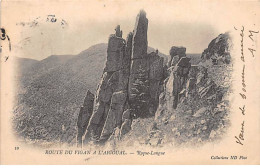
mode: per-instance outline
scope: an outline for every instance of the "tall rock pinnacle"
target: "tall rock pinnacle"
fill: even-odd
[[[115,27],[115,34],[111,34],[108,41],[107,58],[106,63],[102,77],[97,89],[92,115],[88,122],[87,130],[84,136],[84,143],[91,141],[102,143],[113,137],[124,135],[131,130],[131,126],[132,120],[136,117],[147,117],[147,113],[154,115],[159,98],[161,80],[163,76],[163,59],[155,52],[147,54],[147,50],[148,44],[147,39],[148,19],[146,18],[146,14],[142,9],[137,17],[134,32],[130,32],[125,41],[122,37],[122,32],[119,25]],[[82,120],[80,115],[78,121]]]
[[[129,92],[129,100],[130,108],[134,110],[136,116],[140,116],[145,112],[143,111],[147,111],[147,107],[149,103],[149,84],[148,80],[149,74],[149,60],[147,56],[147,47],[148,43],[147,41],[148,19],[147,20],[146,15],[145,11],[141,10],[137,16],[135,26],[133,37],[132,46],[131,64],[130,73],[128,92]]]
[[[133,40],[133,49],[131,58],[134,59],[140,58],[144,58],[147,54],[147,45],[148,47],[147,36],[148,24],[148,20],[146,17],[146,12],[142,10],[141,10],[138,15],[136,19],[135,27],[134,31]]]

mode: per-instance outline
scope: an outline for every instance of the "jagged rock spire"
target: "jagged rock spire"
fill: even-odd
[[[137,16],[135,26],[133,38],[133,44],[132,59],[140,58],[144,58],[147,54],[147,44],[148,46],[147,37],[148,24],[148,20],[146,17],[146,12],[143,10],[141,10]]]
[[[122,32],[120,29],[120,25],[116,26],[115,33],[110,35],[108,44],[106,65],[105,66],[103,75],[97,90],[94,106],[93,113],[89,121],[84,141],[86,144],[90,139],[100,143],[104,142],[115,133],[115,130],[119,130],[120,135],[126,134],[131,128],[132,119],[134,114],[143,111],[142,116],[145,116],[147,111],[150,112],[150,103],[157,101],[158,104],[160,81],[163,75],[161,74],[163,69],[163,58],[159,58],[158,53],[152,52],[154,53],[147,54],[147,38],[148,20],[145,13],[142,9],[137,17],[134,31],[129,33],[125,41],[122,37]],[[134,95],[139,88],[140,93],[136,96]],[[153,91],[149,90],[150,85]],[[138,117],[142,115],[135,115]]]

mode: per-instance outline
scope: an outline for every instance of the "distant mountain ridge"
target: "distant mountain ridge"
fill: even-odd
[[[97,72],[101,71],[99,69],[103,70],[104,65],[106,60],[105,61],[106,57],[107,43],[101,43],[92,46],[76,55],[52,55],[40,61],[35,60],[26,58],[17,58],[19,72],[21,70],[20,74],[22,82],[26,85],[33,80],[42,76],[53,73],[59,70],[57,70],[59,66],[67,66],[71,67],[72,64],[81,63],[86,62],[86,66],[87,65],[90,66],[86,61],[88,61],[86,57],[91,57],[91,59],[89,60],[92,63],[97,64],[95,68],[99,70]],[[167,60],[168,56],[159,52],[159,55],[164,58],[165,63]],[[148,53],[153,52],[156,50],[152,47],[148,47]],[[91,86],[90,90],[94,91],[97,83],[95,85]],[[100,57],[95,60],[92,57],[94,57],[96,54]],[[78,61],[79,59],[83,59],[82,61]],[[97,76],[101,77],[101,73]],[[61,68],[62,69],[65,67]]]
[[[67,61],[71,60],[75,57],[79,58],[83,58],[86,55],[92,55],[96,54],[96,50],[100,50],[104,51],[104,53],[106,56],[107,43],[102,43],[91,46],[87,49],[80,52],[79,54],[75,55],[52,55],[48,57],[41,60],[36,60],[29,58],[25,58],[17,57],[18,69],[22,71],[23,72],[21,72],[23,76],[29,75],[33,75],[47,73],[44,71],[48,71],[61,65],[64,65]],[[197,59],[201,57],[201,54],[189,53],[187,53],[187,57],[190,57],[193,64],[197,64],[199,59]],[[159,55],[164,58],[164,63],[168,62],[169,55],[164,54],[159,51]],[[157,50],[153,48],[151,48],[153,47],[148,47],[148,53],[154,52]],[[105,57],[104,55],[104,58],[103,62],[105,62]]]

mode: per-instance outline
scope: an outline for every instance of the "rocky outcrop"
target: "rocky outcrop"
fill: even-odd
[[[229,64],[231,61],[230,50],[231,46],[231,42],[229,33],[223,33],[225,34],[220,34],[217,38],[213,39],[209,44],[207,49],[204,50],[201,57],[203,61],[210,60],[211,60],[214,65],[225,64]]]
[[[168,63],[168,72],[169,76],[165,81],[165,86],[163,94],[161,97],[164,97],[167,101],[167,105],[166,105],[168,109],[175,109],[177,106],[179,100],[183,95],[185,91],[185,87],[188,81],[188,76],[191,66],[190,62],[190,58],[186,58],[186,48],[182,47],[175,47],[175,46],[170,49],[171,58]]]
[[[206,61],[212,62],[214,54],[217,54],[217,58],[228,58],[224,56],[230,55],[230,40],[227,34],[221,34],[209,44],[209,48],[204,51],[202,55],[202,59],[198,65],[190,65],[190,59],[185,56],[186,49],[183,47],[172,47],[170,51],[171,57],[167,65],[167,76],[164,82],[164,91],[160,94],[159,101],[159,106],[155,115],[155,123],[158,129],[151,131],[146,143],[151,144],[161,138],[163,143],[170,139],[174,139],[174,143],[178,144],[201,144],[202,141],[212,141],[217,138],[218,138],[224,133],[226,128],[229,124],[228,117],[228,108],[229,102],[228,100],[229,88],[231,84],[231,79],[230,72],[232,69],[232,65],[229,65],[229,61],[226,60],[220,64],[220,59],[218,59],[217,64],[209,64]],[[161,136],[155,136],[160,134]]]
[[[153,115],[157,109],[159,102],[159,96],[160,94],[163,90],[164,69],[163,60],[164,62],[163,58],[159,57],[156,53],[153,52],[149,54],[149,86],[150,102],[149,113]]]
[[[136,22],[135,28],[133,36],[133,45],[131,59],[131,65],[128,90],[129,94],[129,102],[130,108],[134,110],[135,117],[145,117],[149,115],[153,115],[157,108],[158,104],[159,94],[161,91],[160,86],[162,82],[163,76],[164,78],[163,59],[158,55],[158,51],[147,54],[147,45],[148,47],[147,37],[148,21],[146,17],[146,13],[142,10],[137,17]]]
[[[172,46],[170,50],[169,54],[170,52],[170,57],[171,57],[168,63],[168,67],[175,66],[181,58],[181,57],[185,57],[186,55],[186,48],[184,47],[179,47],[173,46],[173,48]]]
[[[149,80],[148,82],[149,75],[148,70],[149,72],[149,64],[147,54],[147,44],[148,46],[147,38],[148,20],[146,17],[146,13],[142,10],[138,15],[136,19],[135,29],[134,30],[133,35],[132,48],[131,61],[131,65],[128,90],[129,96],[129,102],[130,108],[134,109],[135,115],[138,117],[143,115],[140,113],[144,113],[148,107],[149,103],[150,96],[149,93]]]
[[[190,61],[191,59],[186,56],[185,51],[186,53],[186,48],[173,46],[170,51],[171,58],[168,63],[168,68],[167,72],[168,76],[164,82],[164,90],[160,96],[159,107],[156,113],[156,119],[165,111],[171,112],[175,110],[178,104],[183,102],[184,100],[189,98],[194,97],[201,99],[204,99],[209,97],[216,93],[217,89],[217,85],[215,83],[212,79],[208,78],[207,68],[203,66],[191,65]]]
[[[191,58],[186,57],[186,48],[173,46],[170,50],[170,58],[168,63],[164,64],[164,60],[158,55],[159,51],[147,53],[148,43],[147,36],[148,24],[148,20],[144,11],[140,11],[137,17],[134,31],[128,34],[126,40],[122,38],[123,33],[118,25],[115,29],[115,34],[109,35],[107,54],[107,58],[102,77],[97,89],[93,108],[93,112],[87,112],[92,116],[84,119],[80,113],[78,123],[83,123],[85,132],[83,136],[85,144],[91,141],[98,143],[103,143],[109,141],[116,143],[124,136],[141,135],[143,132],[135,134],[133,130],[141,130],[134,125],[142,126],[136,121],[143,121],[154,120],[149,116],[155,116],[155,121],[149,121],[154,123],[152,130],[149,134],[149,138],[144,143],[156,146],[165,142],[165,136],[168,140],[173,139],[177,142],[186,142],[190,139],[194,139],[200,142],[209,138],[214,138],[218,132],[218,128],[224,126],[227,109],[225,108],[229,102],[223,98],[227,91],[226,84],[222,85],[220,80],[215,80],[215,61],[218,65],[222,59],[225,64],[229,64],[230,48],[228,34],[222,34],[212,41],[202,55],[200,64],[196,65],[190,65]],[[213,62],[212,67],[206,65],[205,61]],[[171,123],[171,127],[166,126]]]
[[[105,140],[109,138],[110,134],[112,134],[115,127],[122,124],[121,120],[127,96],[126,92],[127,92],[130,63],[130,59],[129,50],[126,54],[126,41],[121,37],[122,33],[119,26],[117,26],[115,34],[110,35],[108,44],[106,65],[104,71],[101,81],[97,89],[93,114],[89,122],[89,125],[86,133],[84,142],[86,143],[90,140]]]
[[[86,130],[91,116],[93,111],[94,96],[95,95],[88,91],[86,96],[84,100],[83,106],[80,109],[79,115],[78,116],[77,125],[78,129],[77,138],[77,145],[80,146],[82,145],[82,137]]]
[[[110,35],[108,44],[106,65],[100,82],[97,89],[93,111],[92,115],[88,122],[87,130],[84,136],[84,143],[88,143],[89,141],[93,141],[102,143],[114,136],[116,131],[117,136],[122,136],[131,130],[131,125],[133,118],[142,117],[146,117],[154,114],[157,108],[160,94],[162,90],[162,81],[164,74],[163,58],[158,55],[158,51],[147,54],[147,38],[148,20],[144,11],[140,11],[137,17],[134,31],[129,33],[125,41],[122,37],[122,32],[119,25],[115,29],[115,34]]]
[[[207,98],[215,94],[218,88],[214,81],[208,77],[207,68],[201,65],[200,66],[196,65],[191,65],[190,58],[186,58],[186,47],[179,47],[173,46],[170,50],[170,55],[171,57],[168,63],[168,68],[167,72],[168,76],[164,82],[164,92],[161,93],[160,98],[160,103],[159,107],[155,116],[157,118],[165,111],[172,111],[177,108],[178,103],[183,102],[183,100],[188,98],[195,97],[203,99]],[[218,45],[215,38],[210,44],[216,43],[214,46],[208,45],[212,48],[216,48]],[[229,48],[225,45],[221,46],[223,48]],[[222,38],[222,35],[218,36]],[[221,97],[219,94],[217,97]],[[212,49],[207,49],[210,50]]]

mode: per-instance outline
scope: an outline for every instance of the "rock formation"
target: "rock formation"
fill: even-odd
[[[202,98],[202,99],[207,98],[211,95],[215,93],[217,89],[217,87],[214,81],[208,78],[207,72],[207,68],[203,66],[191,65],[190,60],[185,54],[186,48],[173,46],[170,51],[171,58],[168,63],[168,77],[165,79],[164,92],[161,93],[160,98],[160,104],[156,114],[157,119],[165,110],[171,112],[177,108],[178,103],[183,102],[183,100],[191,97]]]
[[[167,65],[167,77],[164,82],[164,90],[160,95],[158,108],[155,115],[155,125],[159,128],[151,132],[146,144],[151,144],[153,140],[164,139],[165,137],[174,138],[174,142],[179,144],[184,143],[198,143],[219,138],[229,124],[228,119],[228,93],[231,81],[230,71],[232,68],[229,61],[224,61],[220,66],[218,58],[218,65],[205,63],[206,60],[213,61],[212,57],[216,52],[219,58],[224,55],[230,55],[230,37],[221,34],[209,44],[209,48],[204,51],[202,55],[201,62],[197,65],[192,65],[189,63],[190,59],[185,56],[186,49],[183,47],[172,47],[170,51],[171,57]],[[159,137],[154,135],[162,135]]]
[[[164,71],[163,70],[163,59],[158,55],[158,51],[147,54],[147,48],[148,46],[147,37],[148,21],[146,17],[146,13],[142,10],[137,17],[136,22],[135,28],[133,36],[130,73],[128,90],[129,96],[129,105],[131,109],[133,109],[135,117],[146,117],[146,116],[154,113],[157,107],[160,89],[160,85],[162,80]]]
[[[125,41],[122,37],[122,32],[119,25],[115,28],[115,34],[110,35],[108,44],[107,55],[107,59],[102,78],[97,88],[93,111],[93,112],[89,121],[84,119],[79,115],[78,121],[83,120],[88,123],[87,130],[84,136],[84,143],[88,143],[89,141],[93,141],[101,143],[107,141],[115,131],[121,135],[121,136],[127,133],[131,128],[132,119],[139,117],[146,117],[154,114],[157,108],[159,100],[159,96],[162,90],[162,80],[164,76],[163,58],[158,55],[158,52],[154,52],[147,54],[147,38],[148,20],[144,11],[140,11],[137,17],[134,31],[129,33]]]
[[[171,58],[168,63],[168,78],[166,78],[165,83],[164,91],[165,91],[161,97],[165,97],[168,101],[168,105],[167,105],[169,109],[175,109],[177,106],[179,100],[183,94],[184,90],[185,92],[185,85],[187,84],[188,80],[188,76],[191,66],[190,61],[189,63],[190,59],[186,57],[186,48],[182,47],[175,47],[175,46],[171,48],[170,52]]]
[[[130,62],[130,55],[126,54],[126,42],[121,36],[120,26],[117,26],[115,34],[110,35],[109,40],[107,52],[107,59],[102,78],[97,90],[94,107],[93,114],[89,122],[89,124],[85,138],[85,142],[91,139],[99,140],[102,139],[107,140],[116,126],[121,126],[122,122],[121,120],[127,96],[127,88],[129,72]]]
[[[209,44],[207,49],[205,49],[201,56],[202,60],[206,61],[207,60],[211,60],[214,65],[225,64],[229,64],[231,60],[230,52],[231,44],[232,46],[231,42],[228,31],[227,33],[221,34],[216,38],[212,40]]]
[[[221,97],[221,90],[219,93],[219,88],[213,79],[208,77],[208,68],[202,63],[199,65],[191,65],[190,58],[186,58],[186,48],[173,46],[170,50],[170,58],[167,65],[167,73],[168,77],[164,80],[164,92],[161,93],[160,98],[160,104],[156,114],[156,118],[161,115],[162,112],[167,111],[172,111],[177,108],[178,103],[184,101],[184,99],[196,98],[203,99],[209,99],[215,97],[219,100],[219,97]],[[224,33],[226,34],[221,34],[216,38],[211,41],[207,49],[206,48],[202,54],[201,59],[204,62],[208,60],[212,61],[213,65],[219,63],[221,59],[223,64],[230,64],[230,55],[231,41],[228,33]],[[214,68],[210,68],[210,70]]]
[[[84,134],[86,130],[91,116],[93,111],[94,95],[89,91],[88,91],[86,96],[84,100],[83,106],[80,109],[80,111],[78,116],[77,127],[78,127],[77,142],[78,146],[81,146],[82,144],[82,137]]]
[[[191,65],[190,60],[186,55],[186,48],[173,46],[170,50],[170,58],[167,64],[164,64],[164,60],[158,54],[158,50],[147,54],[148,43],[147,39],[148,21],[145,11],[140,11],[136,19],[134,31],[128,34],[126,40],[122,37],[122,32],[119,25],[115,28],[115,33],[109,36],[107,52],[107,58],[102,77],[97,89],[93,106],[93,95],[88,94],[80,111],[78,119],[78,142],[80,145],[83,136],[83,140],[84,145],[90,141],[101,144],[108,141],[115,140],[117,143],[123,136],[133,135],[127,133],[135,128],[135,121],[144,119],[151,116],[155,116],[154,126],[150,135],[145,143],[158,145],[163,143],[163,136],[169,136],[173,134],[175,141],[184,142],[192,138],[199,141],[214,137],[219,127],[223,127],[227,110],[222,108],[227,106],[227,101],[224,99],[228,86],[221,84],[221,80],[214,80],[215,71],[226,69],[215,65],[221,63],[230,64],[230,47],[228,34],[221,34],[209,44],[208,48],[202,53],[200,64],[196,65]],[[209,61],[213,63],[211,67],[202,62]],[[170,121],[174,128],[165,128]],[[152,142],[154,137],[155,142]]]
[[[170,55],[171,57],[168,63],[168,67],[175,66],[181,57],[185,57],[186,55],[186,48],[184,47],[178,47],[175,46],[171,47],[170,51]]]

